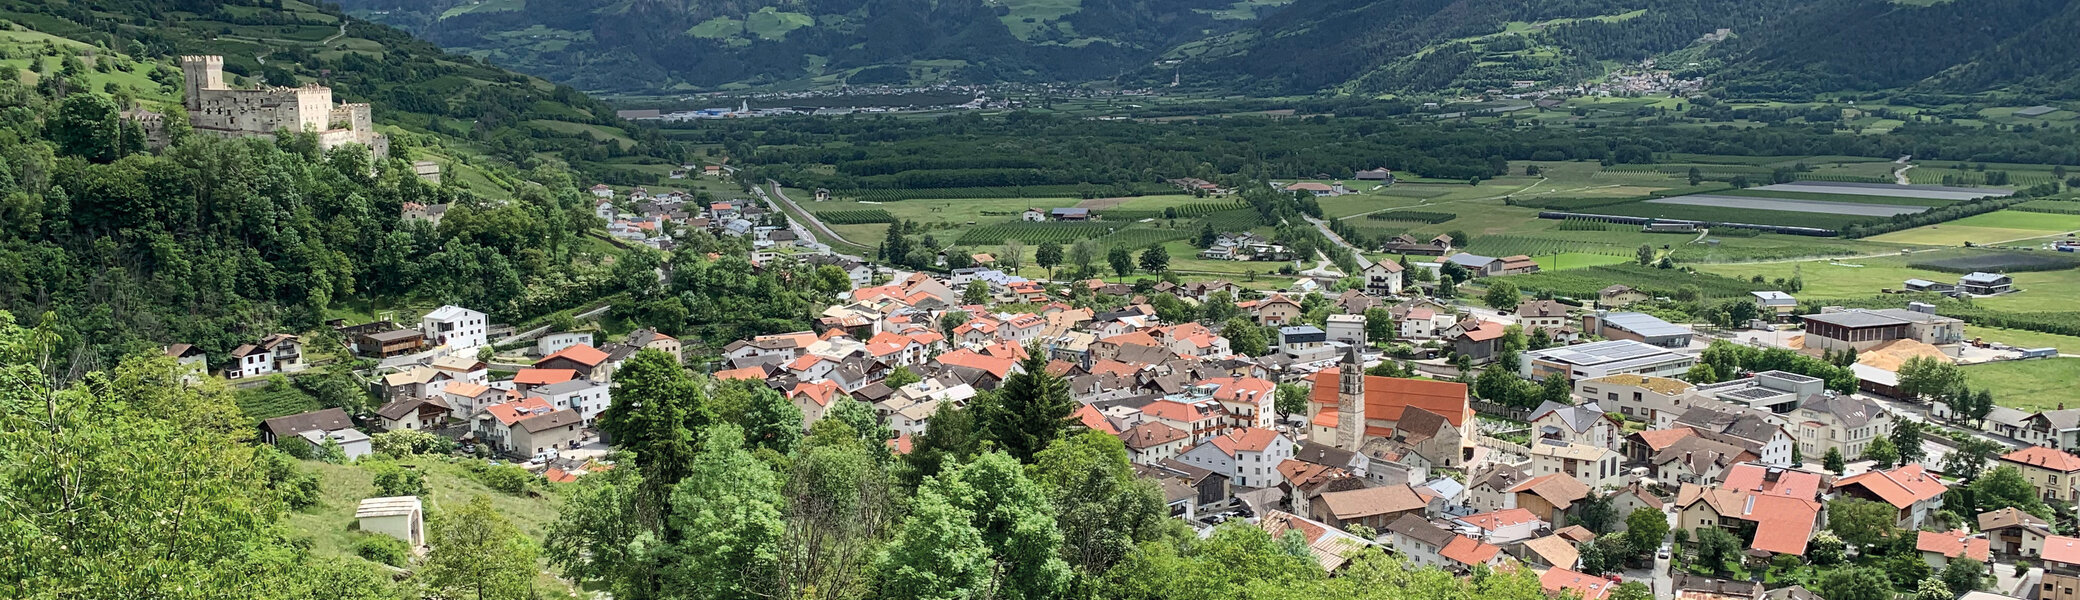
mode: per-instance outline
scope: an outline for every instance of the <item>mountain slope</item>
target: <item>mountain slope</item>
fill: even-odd
[[[1703,76],[1731,97],[1798,99],[1821,93],[1894,89],[1937,94],[1962,94],[2007,89],[2054,97],[2075,97],[2075,67],[2080,65],[2079,4],[2063,0],[1983,0],[1901,4],[1886,0],[1596,0],[1533,3],[1510,0],[1302,0],[1252,26],[1206,42],[1181,46],[1166,56],[1173,63],[1137,74],[1142,81],[1168,80],[1174,71],[1187,81],[1220,88],[1240,79],[1262,93],[1303,93],[1329,89],[1358,94],[1506,89],[1512,81],[1567,84],[1602,74],[1608,66],[1664,56],[1664,64],[1687,65],[1685,76]]]
[[[350,12],[405,28],[444,46],[589,90],[635,93],[714,88],[731,84],[870,84],[949,80],[965,82],[1032,81],[1078,81],[1108,78],[1138,67],[1170,46],[1235,28],[1281,2],[1258,0],[735,0],[720,2],[663,0],[343,0]]]

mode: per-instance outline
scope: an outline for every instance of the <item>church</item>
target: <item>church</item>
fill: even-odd
[[[1366,455],[1370,458],[1414,466],[1423,471],[1433,468],[1460,469],[1473,458],[1472,413],[1466,384],[1450,382],[1365,375],[1359,350],[1352,346],[1336,369],[1319,371],[1312,377],[1310,442]]]

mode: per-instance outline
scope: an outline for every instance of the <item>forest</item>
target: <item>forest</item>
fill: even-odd
[[[1311,117],[1297,120],[1250,117],[1159,123],[1096,121],[1028,113],[1014,113],[1000,117],[967,114],[924,119],[894,118],[777,118],[669,125],[663,130],[675,140],[723,145],[731,155],[751,157],[746,177],[771,178],[790,186],[844,191],[1081,183],[1109,186],[1154,183],[1177,177],[1194,177],[1231,185],[1277,178],[1349,178],[1354,171],[1382,167],[1430,178],[1461,181],[1502,175],[1510,160],[1584,160],[1611,163],[1651,163],[1666,153],[1760,156],[1841,155],[2080,165],[2080,139],[2068,128],[2037,127],[2002,130],[1937,123],[1909,123],[1887,134],[1855,135],[1825,127],[1784,123],[1763,127],[1504,128],[1466,123],[1405,123],[1380,119]]]

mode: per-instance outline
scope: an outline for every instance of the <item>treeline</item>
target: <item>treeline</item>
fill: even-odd
[[[1943,94],[1966,93],[2025,83],[2032,92],[2050,98],[2070,98],[2076,90],[2073,54],[2044,44],[2071,49],[2074,43],[2064,33],[2080,23],[2080,6],[2056,0],[1997,0],[1964,4],[1903,5],[1876,0],[1830,0],[1794,7],[1770,26],[1742,28],[1741,35],[1718,48],[1715,55],[1726,59],[1726,67],[1716,77],[1728,97],[1801,101],[1825,93],[1896,88]]]
[[[1881,135],[1846,135],[1800,123],[1746,128],[1635,127],[1498,129],[1463,123],[1416,123],[1359,117],[1280,119],[1245,117],[1165,123],[1090,120],[1015,112],[998,118],[970,113],[929,119],[876,118],[778,118],[667,125],[675,140],[725,145],[733,156],[748,157],[745,177],[775,179],[791,186],[849,191],[904,186],[971,185],[976,178],[1065,181],[1098,185],[1156,185],[1169,178],[1194,177],[1234,187],[1253,180],[1351,177],[1356,171],[1382,167],[1426,177],[1463,180],[1505,175],[1510,160],[1592,160],[1614,164],[1649,164],[1670,153],[1752,156],[1913,156],[1929,160],[2080,165],[2080,138],[2069,129],[2024,128],[2002,131],[1948,124],[1911,122]],[[1017,148],[1029,168],[991,170],[1008,148]],[[890,175],[854,175],[899,166],[935,167]]]

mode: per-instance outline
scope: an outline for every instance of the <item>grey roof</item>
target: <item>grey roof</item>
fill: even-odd
[[[1549,414],[1557,414],[1569,428],[1578,433],[1585,431],[1595,423],[1604,418],[1605,412],[1599,405],[1593,403],[1572,406],[1550,401],[1545,401],[1531,413],[1527,420],[1534,422]]]
[[[1357,457],[1354,452],[1343,450],[1327,444],[1308,444],[1295,450],[1293,458],[1305,462],[1319,465],[1335,467],[1346,467],[1352,465]]]
[[[1978,283],[1991,284],[2000,283],[2004,280],[2010,279],[2009,277],[2001,274],[1981,272],[1973,272],[1960,277],[1960,282],[1965,283]]]
[[[273,418],[263,421],[263,427],[279,436],[296,434],[305,431],[329,431],[353,428],[352,421],[341,408],[328,408],[320,410]]]
[[[2030,413],[2007,407],[1995,406],[1990,409],[1985,417],[1985,422],[2015,426],[2021,426],[2023,421],[2034,415]]]
[[[582,417],[575,411],[569,410],[556,410],[546,414],[538,415],[521,421],[517,424],[530,433],[534,433],[549,430],[554,428],[577,424],[582,421]]]
[[[2059,430],[2080,428],[2080,409],[2064,409],[2060,410],[2046,411],[2038,413],[2053,428]]]
[[[1887,326],[1904,324],[1903,320],[1873,311],[1850,310],[1840,312],[1813,314],[1804,317],[1807,321],[1818,322],[1849,328],[1858,328]]]
[[[394,401],[387,403],[376,410],[377,414],[387,419],[397,420],[415,412],[423,405],[430,404],[437,406],[445,410],[451,410],[446,403],[436,398],[408,398]]]
[[[1465,267],[1482,268],[1489,264],[1498,260],[1496,258],[1461,252],[1446,258],[1445,260]]]
[[[1528,355],[1536,359],[1552,360],[1578,366],[1603,366],[1613,369],[1660,362],[1674,358],[1681,359],[1689,357],[1665,348],[1631,340],[1611,340],[1531,351]]]
[[[1795,305],[1796,301],[1794,297],[1789,294],[1779,291],[1757,291],[1751,293],[1768,305]]]
[[[1602,315],[1602,320],[1605,324],[1623,329],[1645,337],[1687,336],[1695,333],[1689,328],[1678,326],[1644,313],[1630,312],[1621,312]]]
[[[1389,524],[1386,528],[1388,532],[1409,537],[1440,548],[1450,543],[1457,534],[1435,525],[1411,512],[1403,515]]]
[[[571,393],[601,385],[588,379],[575,378],[565,381],[538,387],[532,389],[532,393],[540,395],[559,395]]]
[[[1880,417],[1888,415],[1880,405],[1873,401],[1859,397],[1842,395],[1829,395],[1824,394],[1807,397],[1800,408],[1829,413],[1845,428],[1854,428],[1861,427]],[[2080,410],[2075,410],[2076,417],[2080,417]]]
[[[1086,208],[1068,207],[1066,208],[1057,208],[1050,210],[1051,214],[1060,215],[1084,215],[1089,213],[1090,209]]]
[[[1915,287],[1924,287],[1940,285],[1947,285],[1936,282],[1917,278],[1918,279],[1908,279],[1904,281],[1904,285]]]
[[[1322,329],[1309,325],[1282,327],[1279,330],[1280,335],[1284,336],[1295,335],[1318,334],[1326,334]]]

